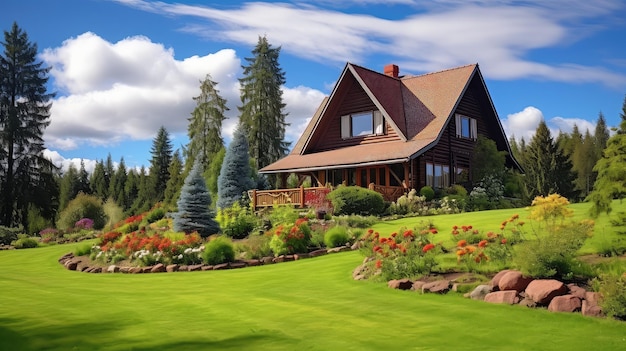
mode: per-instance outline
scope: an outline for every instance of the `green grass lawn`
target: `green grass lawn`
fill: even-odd
[[[78,244],[0,252],[0,350],[351,350],[484,350],[615,350],[626,349],[626,322],[584,317],[579,314],[559,314],[516,306],[494,305],[462,298],[458,295],[426,295],[389,289],[383,284],[351,280],[351,271],[363,260],[357,251],[280,264],[226,271],[171,273],[136,275],[114,274],[91,274],[65,270],[56,260],[63,254],[72,251]],[[496,223],[514,211],[494,212]],[[449,225],[456,222],[453,218],[445,219]]]

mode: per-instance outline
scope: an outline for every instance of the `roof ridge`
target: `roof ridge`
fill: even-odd
[[[358,67],[359,68],[370,72],[375,73],[379,75],[393,79],[400,80],[400,77],[395,77],[388,75],[383,72],[380,72],[373,69],[369,68],[356,64],[349,62],[348,63],[348,64],[354,67]]]
[[[444,69],[437,71],[424,73],[419,75],[404,76],[401,78],[405,79],[409,79],[427,76],[430,75],[442,73],[450,71],[455,70],[466,68],[472,66],[478,66],[478,63],[473,63],[464,65],[461,66]]]

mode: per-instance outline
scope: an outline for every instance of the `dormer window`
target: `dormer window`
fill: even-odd
[[[477,139],[477,126],[476,119],[468,117],[463,115],[457,114],[455,119],[456,125],[456,137],[461,138],[465,138],[475,140]]]
[[[348,115],[341,116],[341,133],[342,139],[372,135],[384,135],[384,123],[381,112],[377,110],[375,111],[370,111],[360,112]]]

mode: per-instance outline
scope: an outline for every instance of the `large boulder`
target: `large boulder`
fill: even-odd
[[[594,292],[586,292],[584,301],[582,301],[581,312],[584,316],[602,317],[605,315],[602,309],[599,305],[600,300],[601,296],[600,293]]]
[[[581,299],[581,300],[586,298],[585,297],[587,291],[583,288],[572,283],[567,285],[569,290],[569,294],[573,295]]]
[[[582,303],[580,298],[570,294],[566,294],[568,295],[563,295],[554,297],[551,301],[548,307],[548,310],[554,312],[575,312],[581,310]]]
[[[489,284],[492,288],[495,291],[499,290],[499,282],[502,277],[506,274],[512,270],[504,270],[499,272],[494,276]]]
[[[564,295],[568,292],[568,288],[564,283],[557,280],[551,279],[537,279],[530,282],[525,290],[527,296],[529,297],[539,305],[545,305],[547,306],[554,297]]]
[[[107,268],[107,272],[110,273],[116,273],[120,271],[120,267],[119,267],[115,265],[111,265]]]
[[[502,275],[498,282],[498,287],[500,291],[512,290],[516,290],[518,292],[524,291],[528,285],[533,279],[529,277],[524,277],[520,271],[516,271],[512,270]]]
[[[160,263],[159,263],[155,265],[150,269],[150,273],[153,273],[166,272],[166,267],[164,264]]]
[[[396,279],[388,281],[388,287],[394,289],[405,290],[409,290],[411,289],[413,285],[413,281],[410,280],[405,278],[406,279]]]
[[[508,290],[506,291],[497,291],[489,293],[484,297],[484,301],[490,303],[509,304],[511,305],[519,303],[520,299],[516,290]]]
[[[492,288],[490,285],[484,284],[483,285],[479,285],[468,295],[470,299],[477,300],[484,300],[487,294],[491,293],[492,292]]]
[[[422,287],[422,293],[427,293],[425,292],[444,294],[451,290],[451,282],[448,280],[436,280],[438,281],[429,282],[425,283]]]

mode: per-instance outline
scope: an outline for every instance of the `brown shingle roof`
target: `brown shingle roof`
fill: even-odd
[[[261,169],[262,173],[290,172],[320,169],[339,168],[362,165],[398,162],[417,156],[425,151],[436,142],[456,107],[478,66],[474,64],[418,76],[395,78],[348,63],[341,76],[345,78],[346,74],[352,74],[379,107],[387,114],[385,117],[406,141],[402,140],[358,145],[316,153],[301,154],[312,134],[325,132],[315,130],[320,118],[324,118],[324,107],[328,105],[327,98],[323,101],[291,153],[278,161]]]

